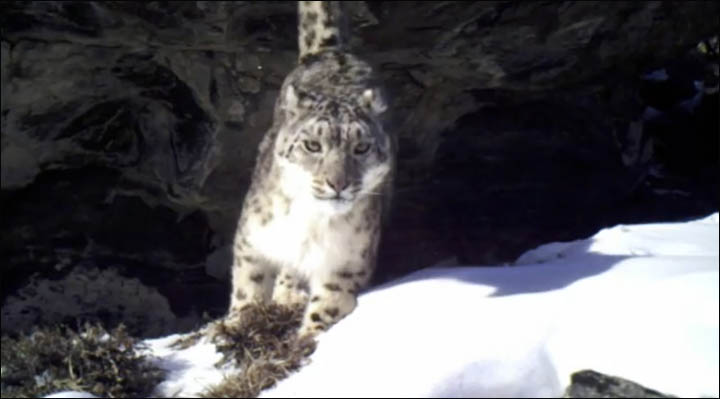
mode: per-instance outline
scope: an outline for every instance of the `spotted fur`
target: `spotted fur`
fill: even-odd
[[[389,204],[395,161],[394,139],[382,128],[381,116],[387,109],[379,81],[370,65],[346,50],[340,2],[300,2],[299,6],[299,63],[284,81],[275,105],[273,124],[261,142],[250,188],[245,198],[235,240],[230,314],[237,313],[250,303],[270,300],[288,304],[308,302],[300,334],[313,334],[325,330],[354,309],[358,291],[367,284],[374,270],[383,214]]]
[[[345,52],[345,42],[347,27],[343,2],[339,1],[298,1],[298,32],[299,60],[302,61],[309,56],[327,50],[332,50],[340,52]]]

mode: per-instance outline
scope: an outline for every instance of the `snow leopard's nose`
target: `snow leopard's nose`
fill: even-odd
[[[344,189],[348,187],[349,183],[347,180],[341,177],[337,177],[339,178],[330,179],[326,179],[326,183],[337,193],[341,193]]]

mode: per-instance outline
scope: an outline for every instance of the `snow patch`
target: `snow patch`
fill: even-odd
[[[433,268],[422,270],[361,295],[356,310],[318,338],[318,348],[311,357],[311,363],[262,393],[262,397],[560,397],[570,382],[571,373],[584,369],[619,376],[664,393],[684,397],[718,396],[720,361],[718,243],[718,213],[701,219],[682,223],[658,223],[639,225],[621,225],[602,230],[590,238],[563,243],[548,243],[521,255],[512,267],[471,267]],[[204,339],[183,351],[169,347],[180,335],[173,336],[145,341],[157,365],[169,371],[168,377],[154,392],[159,396],[195,396],[233,370],[214,368],[221,355]]]
[[[644,75],[641,77],[645,80],[654,81],[665,81],[669,79],[669,76],[666,69],[662,68],[651,72]]]
[[[187,397],[196,396],[210,386],[221,382],[226,372],[233,371],[226,368],[219,369],[214,365],[222,359],[222,354],[217,351],[215,346],[203,337],[194,345],[184,349],[177,349],[172,347],[173,343],[184,336],[179,334],[166,337],[143,341],[147,346],[147,354],[153,357],[152,361],[158,367],[167,371],[167,379],[157,386],[154,394],[161,397]]]

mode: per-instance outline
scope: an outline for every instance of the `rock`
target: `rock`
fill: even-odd
[[[621,378],[607,375],[591,370],[584,370],[572,374],[571,379],[571,384],[567,389],[563,397],[570,398],[671,398],[675,396],[665,395],[654,390],[646,388],[634,382]]]
[[[296,60],[296,2],[107,2],[9,2],[3,6],[1,52],[2,219],[0,226],[3,307],[34,276],[56,276],[56,264],[123,265],[124,272],[159,290],[176,313],[220,315],[227,305],[228,251],[260,139],[271,122],[273,104],[281,82]],[[392,219],[382,242],[378,283],[456,254],[461,262],[500,264],[543,242],[574,238],[626,217],[631,207],[635,220],[652,217],[667,205],[637,206],[637,197],[655,201],[643,187],[649,160],[632,147],[648,131],[628,128],[641,119],[644,107],[641,75],[683,58],[719,29],[717,2],[446,2],[350,2],[353,49],[377,65],[393,102],[387,127],[398,135],[400,145],[398,187]],[[701,213],[717,204],[717,193],[704,192],[672,208],[676,217]],[[693,175],[708,162],[683,173]],[[695,79],[692,67],[685,79]]]
[[[105,322],[115,325],[123,323],[131,327],[130,332],[135,336],[154,336],[171,331],[186,331],[195,326],[199,315],[189,315],[180,318],[173,312],[166,298],[154,288],[146,286],[137,279],[121,276],[114,266],[103,265],[103,269],[65,263],[57,265],[58,269],[65,267],[71,267],[70,273],[59,279],[33,278],[4,303],[1,314],[3,324],[12,326],[12,330],[29,332],[35,326],[65,322],[75,327],[75,320],[89,319],[94,320],[101,314]]]

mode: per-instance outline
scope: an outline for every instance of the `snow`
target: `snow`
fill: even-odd
[[[227,368],[220,369],[215,366],[222,358],[222,354],[217,351],[215,345],[203,338],[196,344],[185,349],[175,349],[170,346],[184,335],[177,334],[157,339],[146,340],[147,349],[146,353],[154,357],[154,361],[157,366],[167,371],[167,379],[156,387],[159,396],[172,397],[182,397],[195,396],[205,388],[221,382],[226,373],[234,371]]]
[[[588,368],[608,374],[621,376],[660,391],[680,396],[718,396],[718,213],[695,222],[621,226],[605,229],[587,240],[544,245],[519,257],[516,267],[427,269],[363,295],[355,312],[320,337],[312,363],[264,393],[263,397],[299,396],[336,397],[358,396],[387,397],[536,397],[561,396],[572,372]]]
[[[642,119],[645,121],[649,121],[659,117],[663,115],[663,112],[655,108],[647,105],[642,114]]]
[[[560,397],[574,372],[588,368],[629,379],[661,392],[683,397],[718,396],[719,332],[718,213],[688,222],[617,226],[604,229],[588,239],[543,245],[520,256],[512,267],[436,267],[423,270],[360,295],[357,309],[323,335],[309,365],[262,393],[260,397]],[[157,388],[157,396],[195,396],[208,385],[220,381],[224,373],[213,366],[221,358],[212,345],[204,342],[180,352],[167,347],[177,336],[147,341],[159,365],[170,370],[170,376]]]
[[[63,398],[61,399],[70,398],[99,398],[87,392],[79,391],[61,391],[63,392],[58,392],[44,397],[47,398],[54,398],[58,399]]]
[[[669,76],[666,69],[662,68],[662,69],[655,70],[642,76],[643,80],[656,81],[665,81],[669,79]]]

